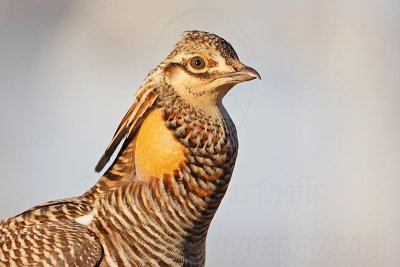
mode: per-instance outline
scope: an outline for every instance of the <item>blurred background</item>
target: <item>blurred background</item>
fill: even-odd
[[[106,147],[120,120],[132,103],[135,92],[151,68],[164,59],[184,30],[201,29],[218,34],[232,43],[242,61],[258,70],[264,79],[236,86],[226,97],[224,102],[238,128],[240,144],[239,155],[230,188],[210,228],[207,249],[207,266],[324,266],[341,267],[400,266],[400,211],[399,207],[400,141],[400,2],[396,0],[354,0],[318,1],[314,0],[264,1],[141,1],[88,1],[0,0],[0,218],[7,218],[44,201],[80,195],[98,180],[99,175],[94,172],[94,166]]]

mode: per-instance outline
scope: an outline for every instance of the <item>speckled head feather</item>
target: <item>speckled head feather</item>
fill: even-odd
[[[182,35],[181,40],[176,44],[175,49],[171,52],[169,57],[176,55],[180,51],[208,51],[213,50],[217,51],[227,60],[231,59],[235,60],[239,60],[237,54],[231,44],[221,37],[215,34],[203,31],[195,30],[190,31],[185,31]]]

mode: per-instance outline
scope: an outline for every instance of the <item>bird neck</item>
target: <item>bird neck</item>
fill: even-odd
[[[139,129],[137,137],[124,145],[113,167],[102,177],[93,191],[98,199],[100,217],[108,218],[107,225],[117,222],[119,217],[124,219],[131,227],[115,227],[116,234],[134,239],[127,243],[144,244],[148,238],[147,231],[160,242],[159,246],[164,246],[171,258],[175,259],[185,258],[195,266],[204,266],[206,237],[212,219],[216,212],[227,189],[234,168],[238,147],[236,131],[233,123],[222,110],[222,117],[217,118],[204,116],[200,111],[181,104],[181,109],[161,108],[148,116],[157,116],[162,115],[164,128],[160,131],[165,134],[164,129],[170,134],[179,145],[178,149],[183,149],[185,158],[176,169],[158,176],[146,176],[146,171],[137,167],[141,162],[137,160],[143,148],[137,149],[141,142]],[[152,125],[154,130],[158,125],[159,117],[150,118],[149,125],[143,124],[144,134],[156,134],[149,131]],[[149,150],[164,151],[150,146],[157,145],[164,147],[164,143],[155,141],[147,144]],[[159,164],[155,158],[152,164]],[[146,229],[146,231],[138,231],[134,229]],[[132,249],[128,245],[127,250]],[[174,105],[165,105],[170,107]]]
[[[181,164],[179,170],[174,172],[172,176],[166,176],[162,179],[167,182],[167,191],[172,197],[178,188],[178,198],[180,194],[193,203],[186,204],[197,208],[201,215],[197,219],[195,226],[191,229],[191,233],[195,236],[205,236],[209,225],[228,187],[235,164],[238,148],[237,134],[234,124],[223,107],[220,111],[219,116],[208,116],[201,110],[194,108],[185,102],[181,102],[178,97],[175,105],[162,105],[176,107],[176,109],[166,108],[162,110],[167,128],[172,132],[174,136],[186,149],[185,154],[186,160],[184,164]]]
[[[234,168],[238,147],[236,129],[225,109],[221,109],[219,116],[207,116],[201,110],[197,109],[183,101],[179,97],[171,95],[169,99],[164,97],[155,110],[150,113],[143,122],[135,138],[125,143],[113,164],[91,191],[99,195],[116,190],[124,184],[144,184],[154,194],[149,196],[148,201],[156,201],[161,198],[171,210],[177,207],[186,209],[194,213],[186,215],[192,220],[191,233],[196,233],[196,237],[204,237],[211,221],[227,189]]]

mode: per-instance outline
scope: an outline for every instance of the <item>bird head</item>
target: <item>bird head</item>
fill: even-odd
[[[125,142],[130,143],[138,130],[143,129],[142,123],[146,120],[154,123],[146,135],[146,141],[154,134],[156,123],[148,118],[149,114],[157,105],[161,105],[165,113],[179,111],[170,118],[178,120],[185,120],[180,113],[182,107],[187,108],[188,104],[194,109],[186,109],[190,111],[200,109],[204,113],[197,113],[204,116],[227,119],[229,116],[221,103],[223,96],[235,85],[242,82],[261,78],[258,72],[252,68],[245,65],[241,62],[231,44],[217,35],[201,31],[187,31],[164,61],[152,71],[148,75],[136,95],[135,101],[122,120],[110,143],[96,167],[98,172],[105,166],[121,141],[126,137]],[[183,101],[183,105],[176,105],[178,101],[174,102],[179,96]],[[183,131],[188,136],[186,130],[181,127],[176,131]],[[198,134],[193,134],[193,138],[201,136]],[[162,147],[163,152],[169,150]],[[184,135],[177,132],[177,136]],[[166,126],[163,120],[162,127]],[[181,123],[170,122],[176,125]],[[157,145],[161,143],[156,141]],[[186,138],[185,142],[189,142]]]
[[[239,59],[231,44],[217,35],[201,31],[188,31],[183,34],[181,39],[163,63],[163,75],[166,83],[177,92],[177,94],[190,103],[196,106],[205,107],[212,107],[220,104],[224,95],[235,85],[242,82],[261,78],[258,72],[254,69],[243,64]]]

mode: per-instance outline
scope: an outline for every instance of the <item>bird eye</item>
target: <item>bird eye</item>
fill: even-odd
[[[191,67],[192,67],[197,70],[203,69],[205,67],[205,63],[204,59],[199,56],[197,56],[193,57],[190,61],[190,63]]]

